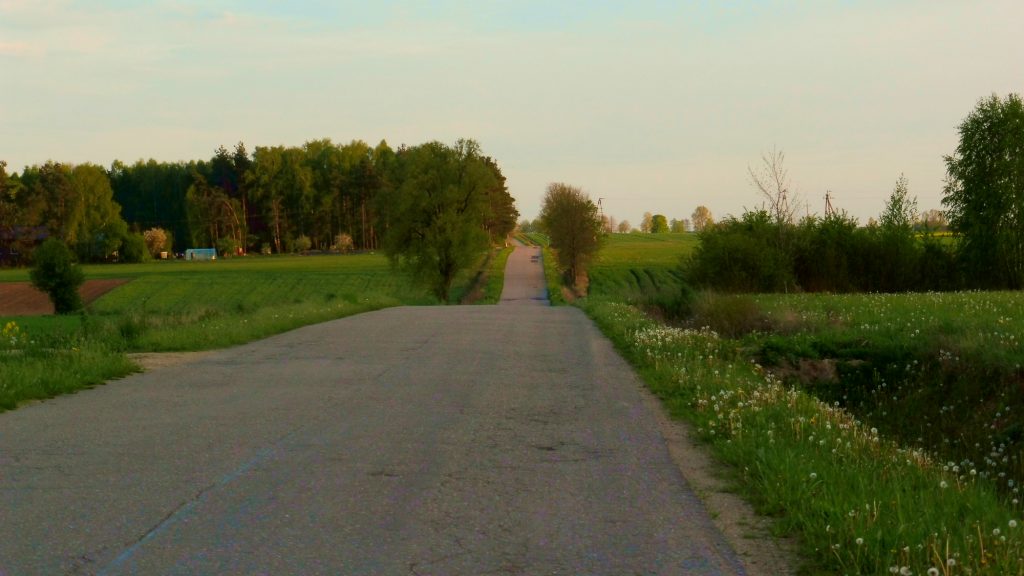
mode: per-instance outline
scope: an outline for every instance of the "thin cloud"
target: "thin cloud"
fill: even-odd
[[[10,42],[0,41],[0,55],[5,56],[21,57],[39,55],[45,51],[42,48],[26,42]]]

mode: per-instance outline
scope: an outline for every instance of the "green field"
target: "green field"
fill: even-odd
[[[667,233],[663,234],[608,234],[596,261],[588,269],[590,282],[589,295],[596,297],[607,297],[625,300],[678,289],[682,282],[680,266],[684,258],[689,256],[697,245],[698,240],[696,234],[682,233]]]
[[[50,397],[123,376],[137,369],[124,353],[205,350],[240,344],[310,324],[395,305],[425,305],[438,303],[428,292],[392,269],[384,255],[363,254],[357,255],[255,257],[219,260],[212,262],[156,261],[143,264],[84,266],[87,279],[122,278],[131,280],[94,302],[85,313],[73,315],[0,318],[0,329],[7,328],[0,341],[0,409],[9,409],[26,400]],[[452,293],[469,293],[469,283],[479,281],[485,286],[484,302],[498,299],[487,287],[487,275],[472,270],[459,276]],[[26,270],[0,270],[0,281],[25,281],[28,275]]]
[[[831,295],[823,294],[732,296],[697,293],[686,317],[670,327],[641,312],[653,294],[682,289],[680,284],[636,281],[675,271],[670,249],[655,238],[612,237],[592,270],[590,298],[580,303],[677,417],[687,419],[718,457],[732,466],[737,487],[764,513],[776,517],[779,532],[798,537],[811,573],[884,574],[1017,574],[1024,570],[1020,485],[1024,480],[1024,344],[1024,292]]]

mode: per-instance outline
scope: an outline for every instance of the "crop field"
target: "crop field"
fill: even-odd
[[[596,297],[611,297],[623,299],[660,292],[677,290],[682,282],[680,266],[684,258],[690,255],[697,244],[698,240],[695,234],[666,233],[662,234],[608,234],[596,261],[588,269],[590,279],[589,294]]]
[[[697,293],[687,319],[671,327],[626,304],[641,301],[623,279],[636,262],[649,262],[652,269],[669,267],[662,246],[648,254],[632,253],[612,241],[600,255],[606,276],[591,274],[591,298],[581,304],[677,417],[686,419],[719,457],[732,466],[739,489],[765,514],[776,516],[778,531],[798,537],[811,572],[859,574],[1020,574],[1024,568],[1024,541],[1020,487],[1024,473],[1024,292],[827,295],[823,294],[722,295]],[[630,249],[643,250],[645,245],[634,241]]]
[[[293,256],[218,260],[214,262],[151,262],[146,264],[85,266],[86,278],[122,278],[131,280],[94,302],[84,314],[65,316],[24,316],[0,318],[0,356],[0,409],[9,409],[26,400],[49,397],[123,376],[137,369],[124,353],[202,350],[236,345],[309,324],[394,305],[436,304],[435,299],[404,276],[393,271],[383,255],[366,254],[341,256]],[[27,281],[26,270],[0,270],[0,281]],[[468,281],[475,276],[467,273],[462,281]]]

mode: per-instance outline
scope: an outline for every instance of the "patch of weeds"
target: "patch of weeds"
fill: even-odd
[[[117,323],[117,330],[121,338],[127,343],[136,342],[148,329],[148,324],[147,319],[144,313],[130,313],[122,316]]]
[[[709,328],[721,335],[733,338],[740,337],[749,333],[766,331],[771,328],[771,324],[754,298],[744,295],[722,295],[704,291],[696,296],[693,303],[693,314],[692,325]]]

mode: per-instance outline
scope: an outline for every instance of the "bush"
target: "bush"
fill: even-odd
[[[82,303],[78,289],[84,281],[84,274],[80,268],[75,265],[72,253],[63,242],[54,238],[49,238],[33,252],[34,266],[30,273],[32,284],[40,290],[48,294],[57,314],[66,314],[82,308]]]
[[[216,241],[216,248],[219,256],[225,258],[229,258],[236,255],[240,246],[238,242],[232,237],[222,237]]]
[[[295,239],[293,247],[295,252],[306,252],[310,250],[312,246],[312,241],[307,235],[301,235]]]
[[[770,292],[787,290],[793,286],[793,264],[791,255],[780,248],[780,240],[787,231],[772,223],[766,211],[746,212],[740,220],[731,217],[713,226],[707,227],[700,235],[701,242],[695,253],[690,270],[691,281],[697,286],[708,287],[727,292]]]
[[[139,234],[129,233],[123,239],[121,249],[121,257],[124,262],[133,263],[139,263],[145,261],[149,255],[146,244],[145,238]]]
[[[756,302],[751,297],[743,295],[719,295],[709,292],[703,292],[694,299],[693,306],[694,315],[693,324],[700,327],[707,327],[719,334],[732,338],[737,338],[755,331],[765,331],[770,329],[770,323]]]

